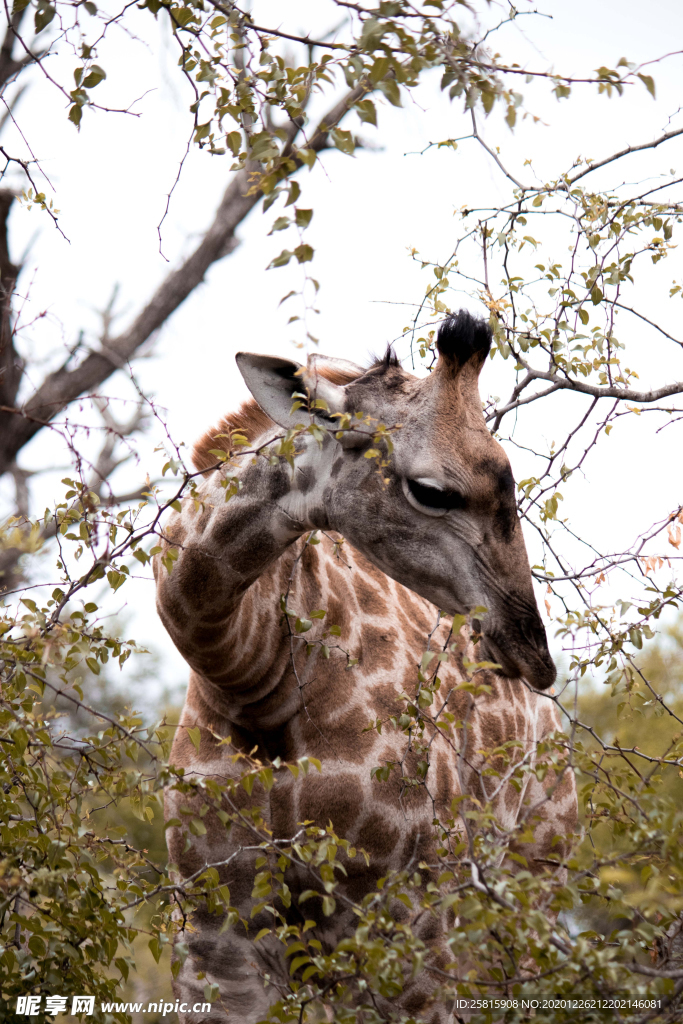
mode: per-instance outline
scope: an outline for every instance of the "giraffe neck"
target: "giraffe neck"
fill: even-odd
[[[244,515],[238,505],[245,509],[247,502],[253,513],[259,517],[260,528],[269,535],[282,552],[297,538],[309,530],[329,527],[323,497],[329,478],[338,445],[327,433],[319,443],[310,435],[299,436],[296,441],[297,451],[291,464],[279,455],[279,443],[283,433],[282,428],[275,427],[255,442],[253,447],[264,451],[260,456],[238,456],[240,491],[228,504],[236,501],[236,516]],[[214,492],[220,487],[220,476],[214,473],[208,482]],[[225,553],[230,556],[229,545]]]
[[[158,613],[179,650],[201,679],[206,681],[213,696],[230,691],[243,705],[258,700],[277,685],[276,663],[282,652],[280,595],[285,593],[294,556],[282,558],[292,544],[308,530],[328,527],[322,496],[336,442],[326,437],[320,446],[308,436],[292,467],[280,458],[275,464],[266,457],[241,456],[237,476],[241,489],[226,502],[221,473],[213,472],[200,486],[201,505],[197,508],[192,498],[185,501],[182,513],[175,513],[167,528],[165,547],[175,546],[179,556],[170,575],[162,565],[159,555],[155,560]],[[275,429],[255,442],[257,448],[282,433]]]

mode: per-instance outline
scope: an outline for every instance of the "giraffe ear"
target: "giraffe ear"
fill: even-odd
[[[437,336],[437,347],[442,361],[452,374],[458,373],[464,366],[469,365],[479,374],[490,349],[492,340],[492,330],[488,323],[483,319],[473,317],[467,310],[462,310],[448,316],[440,325]]]
[[[316,373],[312,373],[297,362],[272,356],[265,356],[242,352],[235,355],[238,367],[251,393],[264,412],[279,425],[287,429],[306,421],[307,412],[300,408],[292,411],[292,405],[297,401],[292,397],[296,393],[309,393],[311,399],[323,399],[328,407],[320,410],[320,420],[330,426],[329,414],[344,411],[346,397],[343,387],[333,384]]]
[[[308,356],[308,370],[334,383],[341,384],[346,384],[363,376],[366,371],[357,364],[345,359],[334,357],[330,357],[321,353],[314,353]]]

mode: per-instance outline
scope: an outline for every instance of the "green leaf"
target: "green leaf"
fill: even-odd
[[[274,258],[268,266],[268,269],[286,266],[291,260],[293,253],[289,250],[284,249],[276,258]]]
[[[37,34],[50,24],[54,17],[56,12],[54,7],[48,3],[40,2],[34,17],[35,32]]]
[[[297,246],[293,253],[296,256],[297,260],[300,264],[311,261],[315,250],[308,244],[302,244]]]
[[[232,131],[226,135],[225,138],[226,143],[235,158],[240,151],[242,139],[241,134],[237,131]]]
[[[354,154],[355,144],[353,136],[351,132],[336,128],[329,134],[334,144],[339,150],[348,155]]]
[[[115,592],[122,586],[126,579],[126,575],[113,569],[106,573],[108,581],[113,591]]]
[[[388,57],[380,57],[375,61],[370,70],[369,76],[372,84],[377,85],[384,77],[388,73],[391,63]]]
[[[310,956],[307,954],[305,954],[294,958],[290,963],[289,972],[292,976],[300,966],[310,963]]]
[[[300,904],[313,897],[319,896],[320,895],[317,891],[308,889],[303,891],[297,900]]]
[[[401,107],[402,105],[400,91],[398,86],[395,80],[393,78],[380,81],[377,86],[389,100],[391,104],[397,107]]]
[[[358,102],[354,108],[357,112],[361,121],[362,122],[372,124],[373,126],[377,126],[377,114],[375,105],[372,100],[366,99]]]
[[[374,17],[369,17],[363,22],[363,26],[359,43],[361,48],[368,52],[372,52],[378,47],[388,30],[388,26],[378,19]]]
[[[28,942],[29,951],[36,957],[41,957],[45,955],[46,947],[44,940],[40,936],[32,935]]]
[[[654,80],[651,76],[640,73],[636,76],[641,80],[646,87],[651,96],[655,99],[656,98],[655,89],[655,84]]]
[[[305,209],[295,208],[295,221],[297,226],[301,228],[305,228],[309,226],[313,215],[313,209]]]
[[[25,751],[28,745],[28,736],[25,730],[21,728],[13,730],[12,738],[14,746],[14,751],[18,757],[21,757]]]
[[[429,665],[436,653],[431,651],[427,651],[423,653],[420,666],[422,670],[425,670]]]
[[[129,974],[129,965],[125,959],[121,958],[117,958],[114,962],[116,967],[119,971],[125,982],[129,981],[128,980]]]
[[[204,987],[204,996],[206,1000],[211,1003],[217,1000],[220,994],[218,983],[207,983]]]
[[[193,727],[191,728],[187,728],[187,733],[193,744],[198,754],[199,753],[201,740],[201,731],[199,727]]]
[[[315,150],[303,147],[297,151],[297,155],[300,160],[310,168],[312,168],[317,158],[317,154]]]
[[[482,91],[481,98],[482,104],[487,115],[490,113],[493,108],[496,98],[496,94],[494,90],[490,88],[486,88]]]
[[[106,73],[99,65],[91,65],[89,72],[83,83],[83,87],[89,89],[96,87],[100,82],[106,78]]]

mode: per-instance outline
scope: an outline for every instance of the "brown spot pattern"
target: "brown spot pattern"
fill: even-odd
[[[492,693],[474,699],[456,688],[463,680],[462,656],[479,660],[468,636],[449,637],[450,621],[442,619],[430,642],[434,651],[455,643],[458,651],[439,667],[438,707],[444,703],[461,725],[442,732],[431,726],[430,762],[424,785],[406,786],[400,776],[416,777],[418,754],[406,749],[406,737],[385,722],[399,710],[401,693],[415,693],[418,665],[437,620],[437,607],[392,579],[347,543],[339,560],[326,537],[317,546],[282,542],[270,525],[278,501],[292,486],[286,470],[269,479],[262,504],[245,502],[227,513],[208,504],[198,513],[186,508],[166,529],[167,540],[184,548],[171,577],[157,569],[160,613],[175,643],[194,668],[171,759],[190,776],[235,777],[230,755],[255,749],[258,757],[294,761],[305,754],[320,758],[322,769],[294,778],[283,768],[268,797],[256,787],[252,798],[239,788],[235,803],[245,808],[260,801],[275,837],[290,838],[305,819],[324,827],[331,820],[337,833],[369,852],[369,868],[361,856],[344,861],[349,874],[339,887],[350,899],[361,900],[387,871],[435,859],[436,838],[433,817],[447,818],[460,789],[459,772],[472,794],[485,801],[482,785],[495,789],[496,778],[477,778],[487,750],[515,738],[522,745],[515,758],[531,755],[539,739],[560,727],[553,705],[515,680],[484,674]],[[199,969],[220,978],[222,1000],[239,1024],[252,1012],[264,1017],[270,1000],[263,987],[262,972],[288,979],[278,948],[255,947],[232,931],[220,934],[220,919],[198,912],[189,955],[175,985],[178,997],[191,999]],[[520,848],[533,870],[544,870],[541,859],[561,853],[563,838],[576,827],[576,801],[573,777],[568,771],[552,791],[557,778],[551,770],[544,787],[530,773],[522,791],[503,783],[493,802],[502,829],[514,830],[533,809],[534,842]],[[491,440],[482,423],[475,379],[450,380],[439,370],[424,387],[424,406],[439,408],[431,441],[444,466],[469,429]],[[208,830],[185,851],[185,828],[169,828],[169,854],[185,877],[210,861],[227,860],[240,846],[253,844],[253,834],[242,828],[227,830],[211,811],[204,818]],[[193,452],[196,467],[206,472],[216,462],[209,449],[229,450],[229,438],[215,436],[239,429],[253,442],[274,425],[252,400],[201,438]],[[413,402],[417,385],[397,367],[383,363],[351,388],[358,408],[391,395]],[[386,1011],[422,1014],[436,1024],[446,1024],[449,1009],[430,1006],[430,980],[425,970]],[[249,920],[253,862],[238,858],[222,871],[234,904]],[[303,640],[291,641],[279,602],[286,590],[288,605],[302,613],[325,609]],[[505,465],[471,458],[474,501],[483,500],[485,479],[496,473],[509,492]],[[306,908],[335,943],[354,926],[351,916],[323,919],[313,900]],[[438,963],[444,953],[441,920],[425,914],[419,930]],[[180,804],[196,804],[170,791],[166,801],[166,817],[181,817]],[[311,472],[300,474],[293,486],[301,493],[316,489]],[[371,779],[371,768],[400,763],[385,782]],[[293,872],[290,887],[294,894],[310,887],[310,880]],[[502,534],[510,531],[503,497],[499,516]],[[379,716],[385,724],[381,736],[366,727]],[[198,725],[201,739],[198,752],[187,732]],[[341,627],[341,638],[322,637],[332,623]],[[220,745],[210,733],[231,737],[231,745]],[[348,671],[345,651],[360,662]],[[257,916],[249,927],[271,923]],[[322,656],[322,643],[330,644],[329,657]],[[252,469],[255,485],[259,485],[258,467]],[[503,760],[486,762],[504,770]],[[353,379],[342,374],[335,384]]]

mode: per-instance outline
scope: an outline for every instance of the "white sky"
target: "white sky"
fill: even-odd
[[[100,55],[110,77],[98,90],[97,101],[119,105],[141,96],[135,107],[141,117],[86,112],[80,134],[67,121],[63,100],[35,70],[17,114],[20,127],[53,184],[67,243],[39,210],[14,209],[10,240],[15,261],[27,249],[20,289],[29,295],[23,320],[47,314],[22,336],[33,362],[32,383],[58,362],[83,329],[86,342],[96,343],[99,310],[119,283],[119,328],[129,321],[163,278],[198,243],[229,178],[229,158],[191,152],[163,228],[163,260],[156,230],[190,130],[186,89],[177,72],[170,38],[156,30],[148,13],[131,10],[141,42],[118,35]],[[464,205],[494,205],[510,196],[508,185],[489,157],[473,142],[416,156],[431,141],[468,134],[471,125],[459,106],[439,95],[436,75],[400,110],[381,104],[379,133],[351,115],[345,125],[383,148],[360,150],[352,160],[330,151],[312,173],[301,174],[302,206],[316,209],[308,240],[317,248],[311,272],[321,283],[319,315],[310,324],[323,352],[361,362],[401,335],[430,278],[407,253],[413,246],[428,259],[443,261],[451,252],[459,222],[452,214]],[[188,444],[247,394],[233,363],[239,349],[295,356],[287,320],[295,308],[277,306],[281,297],[300,282],[298,267],[264,272],[268,263],[289,241],[285,233],[266,237],[278,208],[262,216],[258,207],[239,230],[240,248],[210,270],[205,280],[160,332],[152,357],[135,364],[138,383],[164,408],[171,436]],[[683,58],[675,56],[650,70],[658,84],[655,102],[641,85],[629,89],[627,99],[597,97],[594,86],[577,86],[570,101],[556,102],[546,85],[519,85],[527,106],[543,123],[523,122],[512,135],[497,114],[479,124],[488,143],[498,147],[513,173],[524,180],[554,178],[580,154],[595,159],[683,124],[679,111]],[[619,0],[548,2],[540,5],[550,17],[525,18],[501,31],[495,49],[532,69],[580,75],[624,57],[641,63],[683,46],[683,5],[672,0]],[[578,477],[565,487],[564,513],[598,545],[614,550],[682,502],[678,427],[656,434],[662,418],[623,419]],[[162,684],[183,680],[185,669],[155,617],[151,581],[130,582],[107,607],[113,611],[125,602],[134,627],[126,631],[162,650]],[[683,353],[625,319],[618,334],[634,346],[628,365],[637,367],[643,388],[683,378]],[[682,301],[667,298],[671,280],[683,278],[678,251],[660,268],[643,274],[637,300],[644,312],[676,334]],[[683,148],[677,140],[594,177],[597,188],[683,171]],[[550,407],[532,407],[519,419],[522,443],[560,441],[564,416],[575,418],[576,396],[565,396]],[[129,465],[116,476],[122,491],[159,472],[152,449],[162,432],[155,427],[139,444],[140,466]],[[321,30],[336,22],[323,3],[288,3],[287,25]],[[25,467],[66,464],[66,456],[44,432],[21,455]],[[511,366],[495,362],[488,367],[481,391],[505,396],[511,388]],[[38,477],[33,487],[38,512],[54,496],[60,473]],[[530,459],[510,447],[516,477],[529,475]],[[256,3],[262,25],[282,11],[282,3]],[[113,395],[131,395],[120,374],[102,389]],[[567,240],[549,235],[549,255],[564,256]],[[9,152],[18,152],[23,144],[10,129],[2,140]],[[55,58],[52,73],[69,73],[74,59]],[[447,300],[477,308],[477,299],[463,294]],[[405,340],[398,342],[398,355],[407,355]]]

